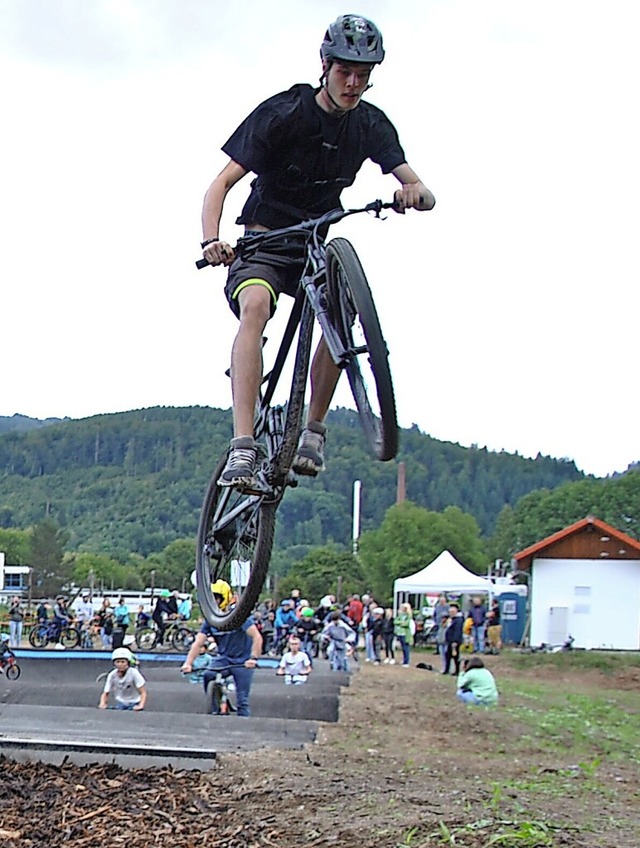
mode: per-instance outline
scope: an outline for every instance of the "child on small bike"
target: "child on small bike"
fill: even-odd
[[[293,684],[297,685],[306,683],[308,676],[312,670],[311,662],[307,653],[301,650],[301,642],[298,636],[292,635],[288,641],[288,646],[289,650],[284,653],[280,661],[276,674],[285,678],[285,684]]]
[[[356,637],[355,631],[351,628],[342,620],[340,610],[332,612],[327,623],[322,632],[322,637],[328,641],[328,655],[330,662],[331,669],[334,671],[349,671],[349,662],[348,658],[352,651],[352,647]]]
[[[5,662],[9,657],[14,656],[13,652],[9,645],[9,637],[4,633],[0,633],[0,674]]]

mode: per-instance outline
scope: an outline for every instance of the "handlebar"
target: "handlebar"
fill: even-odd
[[[387,203],[378,198],[361,208],[345,209],[340,207],[330,210],[317,218],[303,221],[298,224],[273,230],[265,230],[264,234],[253,235],[243,239],[239,242],[244,249],[254,246],[267,237],[271,238],[298,233],[302,234],[306,232],[311,233],[322,227],[334,224],[351,215],[365,212],[372,213],[378,218],[383,210],[390,209],[399,210],[395,200]],[[195,262],[196,268],[200,270],[211,265],[206,259],[200,259]],[[421,208],[427,209],[426,202]],[[237,250],[237,245],[233,250]]]

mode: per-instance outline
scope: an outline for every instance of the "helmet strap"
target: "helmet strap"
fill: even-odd
[[[327,85],[328,74],[333,63],[332,60],[326,59],[323,72],[319,80],[321,89],[324,89],[328,98],[334,106],[339,112],[344,113],[345,111],[335,100],[332,96]],[[372,83],[368,83],[364,89],[363,94],[374,86]]]
[[[339,113],[344,114],[347,112],[343,108],[332,96],[328,87],[327,82],[329,72],[332,65],[331,61],[327,59],[326,65],[320,78],[320,83],[321,89],[324,89],[328,98]]]

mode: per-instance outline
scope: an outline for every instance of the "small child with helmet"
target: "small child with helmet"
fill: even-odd
[[[108,709],[109,693],[114,692],[115,709],[139,711],[144,709],[147,697],[146,683],[145,679],[136,666],[138,661],[128,648],[120,647],[113,650],[111,657],[115,667],[107,676],[99,704],[100,709]]]

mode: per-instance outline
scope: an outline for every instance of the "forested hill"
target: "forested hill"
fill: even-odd
[[[31,418],[20,414],[15,414],[12,416],[0,416],[0,434],[11,431],[26,432],[35,429],[39,429],[55,423],[60,423],[61,419],[51,418],[43,420]]]
[[[61,422],[25,432],[11,431],[0,435],[0,527],[25,529],[49,515],[70,532],[70,547],[124,557],[134,552],[145,556],[164,547],[174,539],[194,536],[203,492],[217,458],[227,444],[231,428],[231,411],[199,407],[156,408]],[[525,493],[585,477],[571,462],[538,456],[535,460],[435,440],[414,428],[402,431],[399,460],[405,462],[407,498],[436,512],[452,504],[475,516],[485,536],[492,532],[499,511],[507,504],[514,505]],[[396,498],[397,463],[376,463],[366,453],[355,412],[339,409],[330,414],[326,472],[314,481],[305,480],[287,495],[281,509],[278,543],[283,548],[294,544],[317,545],[331,541],[346,542],[350,539],[353,481],[362,480],[362,531],[377,527]]]

